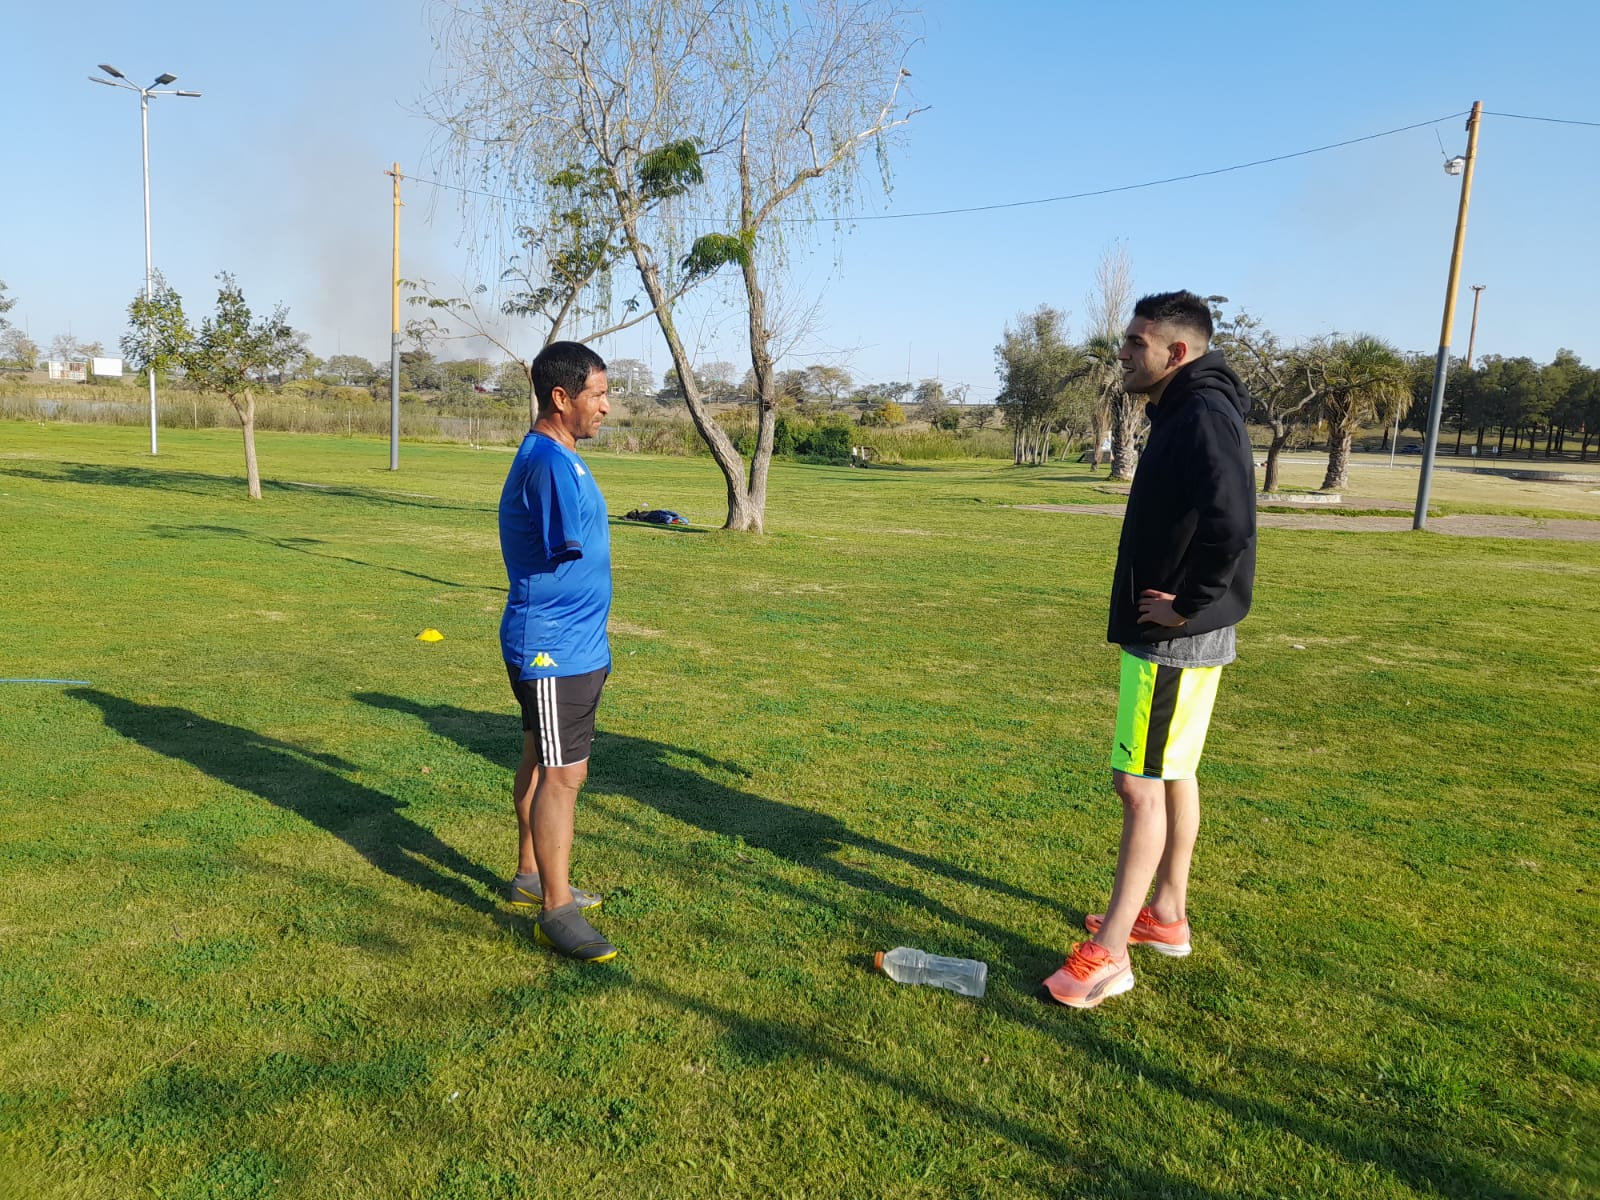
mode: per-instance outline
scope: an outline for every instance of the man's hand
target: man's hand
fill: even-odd
[[[1139,622],[1175,628],[1186,624],[1187,619],[1174,612],[1172,605],[1175,594],[1148,589],[1141,592],[1138,604],[1140,615]]]

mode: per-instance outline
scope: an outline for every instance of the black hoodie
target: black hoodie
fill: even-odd
[[[1175,372],[1157,403],[1147,407],[1151,423],[1147,444],[1137,466],[1122,527],[1113,584],[1107,640],[1117,644],[1152,643],[1204,633],[1234,625],[1248,613],[1251,602],[1256,546],[1254,460],[1244,421],[1251,405],[1246,388],[1217,351],[1213,350]],[[1174,594],[1173,609],[1188,621],[1178,628],[1139,623],[1138,598],[1146,588]]]

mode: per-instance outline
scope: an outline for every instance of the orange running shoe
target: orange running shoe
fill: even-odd
[[[1190,929],[1186,918],[1172,923],[1159,922],[1148,905],[1139,911],[1128,938],[1129,944],[1145,945],[1159,953],[1173,957],[1182,957],[1191,954]],[[1104,924],[1105,914],[1088,914],[1083,922],[1090,935],[1098,934]]]
[[[1108,997],[1121,994],[1132,989],[1136,982],[1128,955],[1114,956],[1096,942],[1076,943],[1063,966],[1043,982],[1042,987],[1050,998],[1061,1004],[1077,1008],[1094,1008]]]

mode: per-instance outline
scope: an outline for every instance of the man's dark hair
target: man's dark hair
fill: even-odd
[[[603,359],[586,345],[569,341],[559,341],[547,345],[534,359],[530,369],[533,388],[539,413],[543,414],[551,411],[553,389],[560,386],[571,398],[582,392],[592,374],[607,370]]]
[[[1214,333],[1213,320],[1209,306],[1202,298],[1187,290],[1146,295],[1134,305],[1133,316],[1155,322],[1173,324],[1202,334],[1208,345]]]

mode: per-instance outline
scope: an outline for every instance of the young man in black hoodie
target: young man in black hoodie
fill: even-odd
[[[1112,761],[1114,786],[1123,804],[1122,838],[1108,911],[1085,918],[1092,940],[1074,946],[1064,966],[1043,983],[1047,996],[1071,1007],[1088,1008],[1135,986],[1127,949],[1133,943],[1173,957],[1191,952],[1186,909],[1188,874],[1199,823],[1199,795],[1195,777],[1222,667],[1235,658],[1234,627],[1250,609],[1255,559],[1254,460],[1244,422],[1251,403],[1244,386],[1218,352],[1207,350],[1214,329],[1207,303],[1189,291],[1148,295],[1137,303],[1120,352],[1127,392],[1147,396],[1151,429],[1128,499],[1115,567],[1107,638],[1121,647],[1121,689]]]

